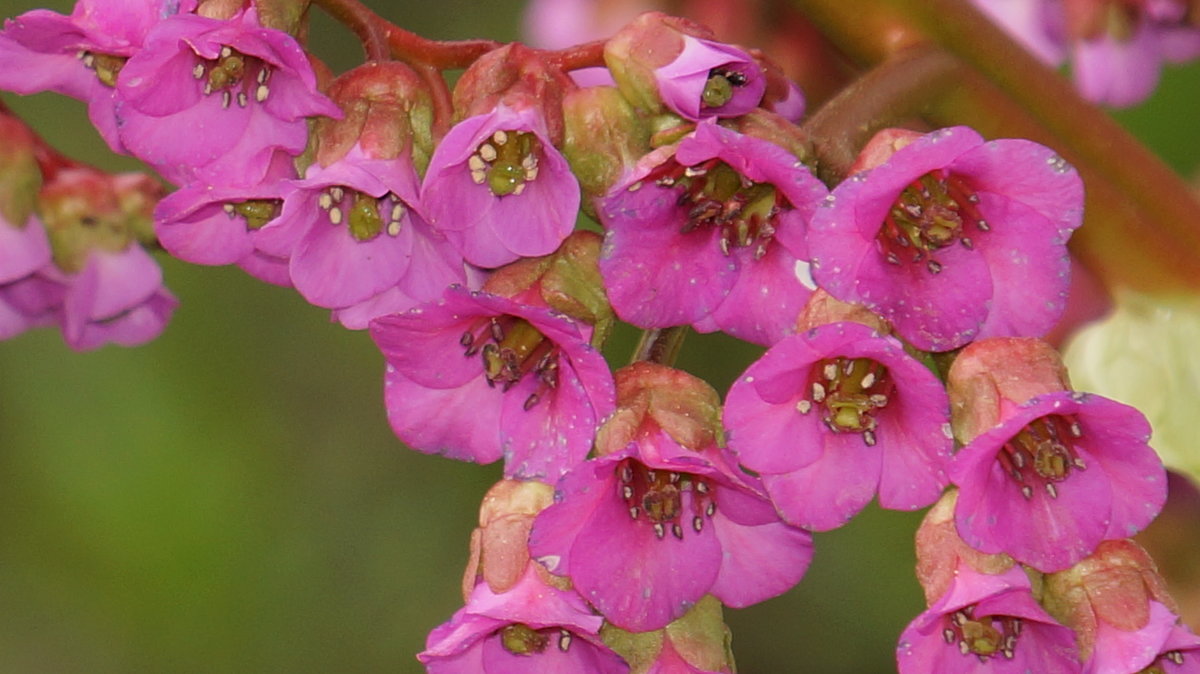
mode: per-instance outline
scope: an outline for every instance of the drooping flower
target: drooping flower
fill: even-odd
[[[813,218],[809,243],[816,283],[841,300],[865,304],[891,322],[900,336],[922,350],[951,350],[977,338],[993,336],[1041,336],[1053,326],[1065,307],[1070,267],[1065,242],[1082,219],[1083,189],[1076,171],[1049,149],[1029,141],[1013,139],[986,141],[970,128],[955,126],[912,139],[872,168],[858,172],[840,184]]]
[[[296,156],[304,149],[308,138],[307,118],[320,115],[336,117],[341,114],[337,107],[317,91],[315,75],[302,47],[289,34],[259,25],[255,10],[249,9],[226,21],[193,15],[177,15],[158,23],[146,37],[144,47],[125,63],[117,80],[119,100],[116,111],[122,143],[131,153],[157,169],[166,178],[180,185],[195,181],[226,185],[256,184],[264,177],[277,149]]]
[[[624,674],[629,671],[628,665],[599,639],[598,634],[602,622],[575,593],[563,590],[543,582],[535,565],[530,565],[518,583],[506,592],[494,593],[485,582],[476,585],[466,606],[456,612],[450,621],[436,628],[430,633],[425,650],[417,656],[431,674],[507,674],[518,672]]]
[[[827,190],[791,153],[773,143],[726,129],[711,122],[703,122],[674,148],[663,148],[645,156],[628,180],[617,184],[597,210],[608,232],[601,267],[613,306],[620,318],[644,328],[691,324],[703,333],[719,330],[759,344],[772,344],[790,331],[813,286],[807,268],[806,223]]]
[[[49,277],[65,286],[62,304],[61,324],[64,341],[75,350],[93,349],[109,342],[127,346],[134,346],[155,338],[163,331],[178,302],[163,285],[160,267],[139,245],[133,244],[118,254],[96,249],[90,252],[83,270],[73,275],[59,274],[54,267],[46,272]]]
[[[29,283],[37,284],[34,274],[51,264],[51,249],[44,229],[39,221],[31,215],[21,227],[10,224],[0,214],[0,339],[7,339],[36,326],[52,321],[47,312],[47,303],[29,301],[43,293],[29,293],[35,289]]]
[[[456,256],[442,237],[427,225],[418,210],[416,172],[409,160],[373,158],[356,145],[341,159],[329,166],[311,165],[304,180],[294,181],[285,196],[279,217],[261,228],[258,243],[266,252],[289,259],[289,275],[296,289],[312,304],[334,309],[343,309],[367,301],[397,286],[414,303],[433,300],[450,284],[465,282],[461,259]]]
[[[486,464],[505,457],[505,476],[553,480],[588,454],[598,423],[613,410],[613,377],[601,355],[588,344],[589,328],[551,310],[456,286],[447,290],[438,302],[422,305],[403,314],[380,317],[371,322],[369,331],[388,361],[384,393],[390,422],[398,437],[417,450]]]
[[[960,487],[956,513],[957,530],[968,544],[987,553],[1003,552],[1043,572],[1059,571],[1090,555],[1103,540],[1129,537],[1146,526],[1158,513],[1166,499],[1166,475],[1160,460],[1148,444],[1150,429],[1143,416],[1132,408],[1096,395],[1065,391],[1036,396],[1003,414],[999,425],[975,438],[954,457],[949,470],[951,481]]]
[[[52,91],[87,102],[89,118],[113,151],[123,152],[113,110],[119,98],[115,87],[120,72],[128,58],[139,51],[147,34],[160,21],[179,12],[190,12],[196,3],[191,0],[155,0],[147,2],[114,3],[102,0],[79,0],[68,17],[48,10],[37,9],[6,21],[0,36],[0,61],[6,65],[0,72],[0,88],[23,94]]]
[[[743,465],[759,474],[769,495],[789,523],[820,531],[842,526],[878,493],[881,507],[911,511],[934,502],[948,482],[943,469],[954,445],[949,430],[949,404],[941,383],[926,367],[905,353],[899,340],[879,335],[863,324],[842,322],[825,325],[778,341],[733,384],[727,398],[724,415],[730,445]]]
[[[433,152],[420,196],[434,228],[443,233],[468,262],[483,267],[497,267],[522,257],[542,256],[553,252],[574,227],[580,201],[579,186],[562,154],[555,148],[539,109],[532,106],[514,108],[502,102],[489,112],[471,117],[453,127]]]
[[[635,632],[658,629],[683,615],[706,594],[712,594],[728,606],[744,607],[782,593],[799,581],[812,557],[811,535],[782,522],[753,480],[723,462],[716,451],[701,454],[681,447],[664,430],[652,436],[645,436],[621,450],[576,466],[559,481],[555,503],[537,515],[530,537],[530,553],[553,573],[570,577],[575,588],[613,624]]]
[[[966,564],[961,564],[945,595],[910,623],[901,635],[897,650],[897,663],[900,674],[991,672],[1014,674],[1032,672],[1079,673],[1080,669],[1074,636],[1071,630],[1057,623],[1034,601],[1029,580],[1019,566],[997,575],[979,573]]]
[[[748,53],[731,45],[684,35],[682,49],[673,61],[654,70],[659,93],[667,107],[686,119],[695,120],[711,117],[736,117],[757,108],[767,85],[761,69]]]

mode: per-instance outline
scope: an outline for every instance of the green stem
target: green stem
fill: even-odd
[[[646,361],[671,366],[676,360],[688,331],[688,326],[675,326],[670,328],[643,330],[631,359],[631,363]]]

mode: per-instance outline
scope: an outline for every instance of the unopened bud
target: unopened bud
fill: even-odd
[[[23,228],[29,220],[35,209],[36,197],[42,181],[42,176],[34,151],[35,140],[31,131],[20,120],[0,114],[0,219],[12,227]]]
[[[716,391],[707,383],[685,372],[655,363],[642,361],[616,371],[617,410],[597,433],[596,454],[604,455],[621,450],[638,438],[664,431],[681,446],[697,452],[723,444],[720,400]]]
[[[481,577],[494,593],[503,593],[516,584],[530,562],[528,550],[528,539],[535,515],[553,502],[553,486],[536,481],[502,480],[492,487],[485,496],[480,507],[479,526],[472,534],[470,560],[464,574],[463,583],[464,598],[468,598]]]
[[[1067,372],[1057,351],[1044,341],[1033,338],[1014,338],[1006,337],[979,340],[965,347],[956,358],[947,375],[947,389],[951,403],[952,425],[956,439],[965,445],[982,433],[997,425],[1006,418],[1010,410],[1037,396],[1071,389]]]
[[[848,175],[871,169],[884,163],[894,154],[901,149],[924,134],[909,129],[887,128],[879,131],[873,136],[861,150],[855,161],[848,170]]]
[[[796,332],[801,333],[826,324],[838,322],[853,322],[865,325],[882,335],[891,334],[891,328],[883,318],[861,305],[844,302],[831,296],[823,289],[818,288],[812,295],[797,319]]]
[[[549,67],[535,51],[518,43],[514,43],[485,54],[468,68],[456,84],[453,93],[453,102],[458,119],[464,119],[490,112],[502,104],[513,109],[537,108],[553,144],[560,145],[564,136],[562,113],[563,92],[575,86],[569,77],[559,70]]]
[[[563,151],[586,197],[597,198],[606,194],[611,186],[631,170],[641,156],[649,150],[650,132],[646,122],[636,114],[633,108],[615,87],[602,86],[573,90],[566,95],[563,102],[565,130]],[[585,208],[591,206],[586,198],[583,202]]]
[[[929,510],[918,529],[915,538],[917,563],[916,575],[924,591],[927,605],[931,605],[944,595],[958,572],[959,564],[964,563],[980,573],[995,575],[1005,572],[1013,566],[1014,560],[1006,554],[988,554],[977,551],[965,543],[957,533],[954,513],[958,490],[951,489]]]
[[[320,118],[316,133],[319,144],[317,159],[322,166],[329,166],[342,158],[357,144],[371,158],[412,160],[420,172],[427,166],[433,150],[432,125],[432,101],[428,88],[411,68],[401,62],[369,62],[338,77],[329,88],[328,95],[343,111],[343,119]]]
[[[88,252],[95,249],[114,253],[124,251],[134,240],[147,237],[153,232],[153,209],[162,194],[162,187],[142,174],[109,175],[87,167],[61,169],[42,189],[38,196],[39,211],[52,245],[55,263],[62,270],[72,274],[80,271],[86,262]]]

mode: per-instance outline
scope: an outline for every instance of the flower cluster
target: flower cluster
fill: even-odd
[[[0,55],[23,66],[0,76],[0,87],[24,93],[52,90],[87,101],[92,119],[113,150],[139,158],[180,188],[165,198],[142,182],[15,154],[12,163],[42,185],[36,208],[0,208],[0,336],[57,320],[72,347],[143,341],[160,331],[174,303],[138,241],[156,240],[172,255],[197,264],[238,266],[266,282],[290,287],[349,329],[366,329],[385,359],[384,406],[395,435],[412,449],[477,463],[503,462],[504,479],[486,496],[464,584],[464,607],[431,634],[420,660],[432,671],[732,671],[719,606],[745,607],[786,592],[801,580],[813,555],[813,534],[843,526],[874,499],[884,509],[913,511],[937,503],[918,536],[919,572],[929,606],[900,637],[900,671],[1116,671],[1096,662],[1179,663],[1199,647],[1156,589],[1135,621],[1081,620],[1072,582],[1111,562],[1107,550],[1147,526],[1166,501],[1166,476],[1138,411],[1073,389],[1045,336],[1064,316],[1070,285],[1069,237],[1083,222],[1083,185],[1078,173],[1055,150],[1023,139],[987,139],[969,127],[881,130],[848,166],[816,172],[812,138],[799,126],[805,95],[764,55],[724,42],[703,25],[653,12],[640,15],[591,52],[470,43],[471,58],[422,60],[404,51],[402,34],[359,25],[373,59],[334,78],[303,48],[298,27],[262,24],[263,6],[174,1],[114,6],[82,0],[69,18],[39,10],[9,21],[0,33]],[[686,328],[729,335],[766,348],[722,396],[704,381],[673,367],[672,341]],[[617,318],[647,332],[633,364],[613,372],[601,351]],[[582,86],[572,72],[603,64],[613,85]],[[432,70],[466,66],[452,91]],[[1059,594],[1040,596],[1038,582],[1064,578]],[[604,232],[576,228],[582,211]]]

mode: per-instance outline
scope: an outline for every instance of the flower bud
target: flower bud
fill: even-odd
[[[822,289],[817,288],[796,320],[796,333],[802,333],[822,325],[839,322],[853,322],[865,325],[882,335],[892,334],[890,327],[884,319],[861,305],[843,302],[834,298]]]
[[[54,251],[54,261],[60,269],[69,273],[79,272],[86,263],[87,254],[93,249],[114,253],[124,251],[135,239],[152,237],[153,226],[152,211],[162,194],[162,188],[147,176],[140,174],[109,175],[87,167],[62,169],[43,186],[38,196],[40,212]]]
[[[916,575],[924,590],[927,605],[931,605],[945,594],[958,572],[958,565],[963,562],[980,573],[996,575],[1007,571],[1015,562],[1006,554],[986,554],[969,547],[957,533],[954,521],[954,510],[957,498],[957,490],[951,489],[928,511],[916,533]]]
[[[696,452],[725,443],[720,420],[721,406],[718,394],[709,384],[685,372],[652,362],[637,362],[615,372],[617,396],[617,410],[599,431],[596,441],[596,452],[601,456],[623,450],[631,441],[662,430],[683,447]]]
[[[34,136],[23,123],[12,117],[0,115],[0,219],[17,228],[23,228],[34,212],[37,194],[42,182],[42,175],[34,153]]]
[[[534,51],[517,42],[490,52],[481,57],[466,70],[454,88],[453,101],[457,117],[460,120],[487,113],[502,105],[515,109],[536,108],[547,128],[548,134],[553,144],[560,145],[563,138],[562,102],[563,92],[574,86],[570,79],[559,70],[550,68]]]
[[[317,159],[321,166],[328,166],[343,158],[357,143],[367,155],[379,159],[410,158],[421,172],[427,166],[433,150],[432,125],[432,103],[428,88],[411,68],[399,61],[366,63],[338,77],[329,89],[328,95],[343,111],[343,119],[320,118],[316,132],[319,144]]]
[[[648,12],[640,16],[615,35],[605,46],[605,61],[622,92],[636,108],[651,114],[659,112],[664,106],[680,116],[693,121],[708,117],[736,117],[756,108],[762,99],[767,84],[762,69],[750,54],[738,48],[712,40],[713,33],[701,24],[655,12]]]
[[[848,170],[849,175],[873,168],[882,164],[896,152],[923,135],[918,132],[906,129],[896,128],[886,128],[877,132],[860,151],[855,161]]]
[[[535,516],[553,501],[553,487],[542,482],[505,479],[495,484],[485,496],[481,504],[478,528],[471,534],[471,556],[463,580],[464,599],[468,599],[481,577],[494,593],[503,593],[513,587],[523,574],[530,559],[527,546],[528,536]]]
[[[1096,637],[1102,623],[1127,632],[1140,631],[1151,619],[1151,602],[1158,602],[1174,613],[1176,608],[1154,563],[1147,552],[1130,539],[1103,541],[1092,555],[1067,570],[1049,574],[1045,578],[1042,602],[1047,611],[1062,623],[1075,630],[1084,659],[1088,658],[1097,642]]]
[[[563,151],[586,196],[596,198],[602,196],[637,163],[638,159],[649,150],[649,128],[616,88],[606,86],[578,89],[567,93],[563,100],[565,131]],[[585,208],[591,206],[586,198],[583,203]]]
[[[952,424],[956,439],[965,444],[1001,422],[1011,410],[1036,396],[1071,389],[1067,372],[1058,353],[1046,342],[1033,338],[992,338],[974,342],[963,349],[952,364],[947,377],[947,388],[951,402]]]
[[[532,292],[545,305],[594,328],[590,343],[597,348],[602,345],[611,330],[614,319],[613,313],[607,299],[597,262],[600,253],[601,237],[593,232],[577,231],[569,236],[553,254],[537,258],[524,258],[496,271],[486,282],[483,289],[494,294],[512,298]]]

